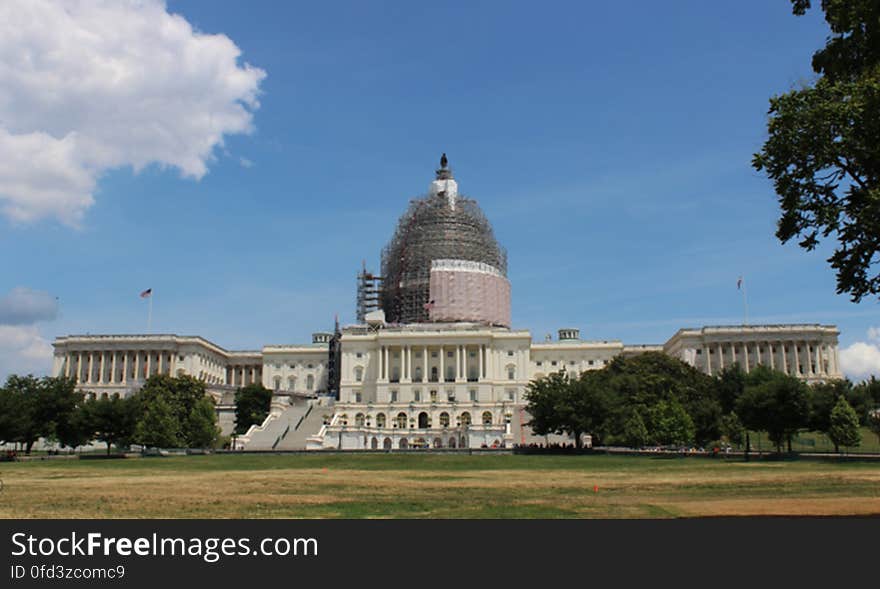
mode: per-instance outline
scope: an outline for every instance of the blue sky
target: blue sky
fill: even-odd
[[[0,215],[0,292],[57,296],[57,308],[35,322],[31,334],[44,343],[67,333],[144,332],[148,308],[138,292],[153,288],[153,332],[201,335],[233,350],[309,340],[311,332],[330,328],[336,312],[344,323],[354,321],[355,276],[362,260],[378,271],[379,253],[411,198],[426,192],[441,152],[447,152],[461,191],[479,201],[508,252],[515,327],[530,329],[536,340],[562,326],[580,327],[583,338],[660,344],[681,327],[743,322],[743,302],[735,281],[745,276],[750,322],[833,323],[841,328],[841,349],[861,341],[873,362],[880,309],[875,298],[856,304],[836,293],[829,244],[810,254],[773,237],[778,211],[771,183],[750,167],[751,156],[763,143],[769,96],[811,79],[810,58],[828,33],[818,11],[795,18],[784,0],[641,2],[430,2],[221,3],[180,0],[166,3],[198,32],[225,35],[241,52],[236,65],[250,64],[266,74],[249,79],[260,103],[248,105],[250,133],[221,128],[202,174],[144,148],[129,149],[124,131],[105,143],[128,157],[96,156],[83,165],[94,174],[93,199],[75,220],[60,214]],[[198,68],[183,59],[166,98],[175,106],[219,68]],[[49,366],[36,351],[22,356],[10,347],[0,373]],[[31,131],[48,130],[35,115]],[[187,121],[200,114],[197,109],[180,115]]]

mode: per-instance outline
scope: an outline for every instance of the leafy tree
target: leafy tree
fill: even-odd
[[[614,401],[614,406],[611,429],[617,432],[623,431],[623,422],[630,417],[630,408],[638,411],[648,429],[649,440],[665,438],[668,433],[653,428],[661,422],[652,422],[653,414],[648,411],[662,402],[672,403],[674,412],[676,404],[685,410],[695,431],[684,444],[695,440],[699,444],[705,444],[720,436],[721,408],[713,379],[685,363],[659,352],[651,352],[632,357],[618,356],[600,372],[602,385],[606,392]]]
[[[527,410],[532,417],[528,424],[537,435],[559,434],[572,436],[578,449],[582,446],[581,434],[586,433],[586,421],[581,401],[578,397],[578,389],[563,370],[529,382],[526,390]]]
[[[745,387],[746,375],[737,362],[731,366],[725,368],[717,375],[717,384],[718,396],[722,412],[728,414],[734,410],[738,399],[742,394]]]
[[[838,400],[831,412],[830,419],[830,427],[828,431],[828,436],[835,445],[835,451],[839,452],[839,446],[858,446],[861,440],[858,417],[856,413],[842,395]]]
[[[144,400],[141,409],[142,413],[135,426],[134,439],[137,443],[147,447],[172,448],[181,446],[180,433],[180,425],[171,403],[161,396],[153,396]]]
[[[48,439],[58,439],[59,426],[63,429],[66,422],[70,420],[82,395],[75,392],[73,379],[50,377],[38,379],[32,375],[22,376],[10,375],[4,387],[5,392],[3,401],[14,413],[3,420],[8,422],[13,420],[17,423],[2,427],[15,436],[11,441],[24,443],[26,452],[30,452],[34,443],[41,437]]]
[[[236,434],[243,434],[253,425],[258,425],[262,423],[271,411],[272,391],[258,383],[254,383],[240,388],[235,394]]]
[[[215,407],[212,399],[206,396],[197,401],[184,425],[184,438],[190,448],[213,448],[220,436],[220,429],[216,423]]]
[[[58,424],[56,428],[56,438],[61,445],[74,449],[79,446],[87,444],[92,438],[92,432],[83,403],[80,403],[75,410],[70,413],[65,420]]]
[[[746,427],[753,430],[767,432],[769,438],[777,446],[777,451],[781,452],[783,444],[787,442],[790,453],[792,437],[800,430],[807,427],[809,423],[809,404],[807,386],[797,378],[767,369],[752,371],[743,394],[737,402],[736,412]]]
[[[654,443],[660,445],[688,445],[694,441],[695,431],[694,422],[681,404],[674,400],[664,400],[647,409],[646,427],[648,431],[648,437]]]
[[[24,412],[23,407],[24,397],[13,390],[4,387],[0,389],[0,444],[12,442],[19,442],[23,439],[25,431],[24,423]]]
[[[720,429],[722,434],[727,440],[730,443],[738,446],[743,444],[745,429],[743,425],[735,411],[732,411],[722,417]]]
[[[838,245],[828,261],[836,271],[837,293],[848,293],[856,303],[866,295],[880,294],[880,273],[877,268],[880,251],[880,116],[880,4],[875,0],[823,0],[821,7],[833,34],[822,49],[814,54],[812,65],[819,78],[814,83],[771,98],[767,141],[753,159],[753,168],[766,173],[773,182],[782,212],[775,235],[784,243],[797,236],[802,249],[813,250],[823,238],[835,235]],[[794,14],[801,15],[811,6],[810,0],[792,0]]]
[[[873,406],[880,406],[880,379],[878,379],[873,375],[868,379],[854,386],[853,389],[859,391],[866,399],[870,399]]]
[[[631,409],[628,416],[624,421],[620,437],[624,444],[631,448],[643,448],[648,442],[648,431],[638,411]]]
[[[111,445],[115,443],[118,445],[130,440],[133,436],[135,427],[134,400],[130,398],[121,398],[115,395],[111,397],[86,401],[83,406],[84,420],[94,438],[107,444],[107,454],[110,455]]]
[[[133,398],[135,416],[134,441],[145,446],[164,447],[212,447],[219,434],[216,428],[216,417],[211,399],[207,397],[204,382],[189,376],[172,377],[165,375],[154,375],[149,378]]]

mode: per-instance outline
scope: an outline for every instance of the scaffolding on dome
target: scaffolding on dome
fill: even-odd
[[[383,281],[382,306],[389,323],[420,323],[430,321],[432,304],[430,299],[431,269],[433,260],[459,260],[483,263],[497,270],[506,281],[507,271],[507,253],[497,242],[489,222],[475,201],[469,198],[440,191],[411,201],[409,208],[400,218],[394,236],[382,252],[381,263]],[[437,171],[438,181],[452,179],[451,172],[441,161],[441,169]]]

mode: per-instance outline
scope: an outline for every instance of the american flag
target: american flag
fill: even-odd
[[[737,281],[737,286],[738,290],[741,290],[743,280],[742,276],[740,276]]]
[[[140,293],[140,298],[145,298],[150,297],[152,293],[152,290],[153,289],[149,288]]]

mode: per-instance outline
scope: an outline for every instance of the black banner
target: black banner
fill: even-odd
[[[453,585],[506,584],[515,587],[567,584],[629,586],[636,583],[694,586],[741,583],[762,586],[768,583],[844,586],[847,582],[870,578],[876,550],[873,540],[880,526],[880,519],[844,519],[769,518],[759,519],[545,521],[465,520],[412,521],[280,520],[1,520],[3,567],[0,571],[3,587],[85,586],[152,587],[196,583],[205,587],[288,587],[308,582],[336,588],[344,584],[371,587],[385,585],[449,583]]]

